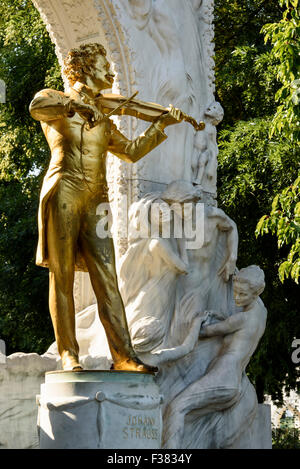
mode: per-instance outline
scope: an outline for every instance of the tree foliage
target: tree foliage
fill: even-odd
[[[257,234],[271,233],[276,234],[278,242],[278,249],[285,245],[291,246],[286,260],[280,263],[279,268],[279,277],[282,282],[290,276],[297,284],[300,274],[300,177],[298,177],[294,183],[286,188],[275,197],[272,204],[272,209],[269,216],[265,215],[260,219],[256,229]]]
[[[298,286],[288,278],[283,285],[278,276],[278,269],[287,259],[290,246],[285,244],[278,250],[276,238],[272,236],[271,228],[264,237],[256,237],[256,227],[259,219],[269,212],[276,195],[278,204],[285,201],[278,194],[285,191],[296,180],[299,169],[299,153],[296,143],[279,132],[270,132],[278,109],[277,96],[284,100],[284,93],[280,94],[282,82],[277,81],[281,59],[274,51],[274,44],[269,41],[265,42],[262,28],[267,24],[276,24],[281,22],[285,9],[277,0],[267,1],[247,1],[231,2],[215,0],[216,10],[216,84],[217,96],[225,110],[224,120],[220,126],[218,138],[219,148],[218,192],[219,204],[230,217],[237,222],[240,240],[239,245],[238,268],[257,263],[263,268],[266,278],[266,286],[262,298],[268,310],[268,318],[266,332],[247,369],[251,380],[255,383],[260,403],[266,392],[279,401],[282,399],[282,386],[286,385],[287,390],[296,388],[299,372],[291,360],[292,342],[295,337],[300,337],[299,310],[298,301],[299,293]],[[290,210],[294,212],[297,202],[291,201]],[[289,212],[291,223],[293,215]]]
[[[282,428],[273,430],[272,435],[272,449],[300,449],[300,432],[298,428],[290,428]]]
[[[284,139],[288,139],[295,152],[299,169],[300,149],[300,109],[299,105],[300,97],[300,18],[298,6],[298,0],[279,0],[280,5],[286,7],[280,22],[267,24],[261,29],[265,36],[265,42],[270,41],[273,47],[271,53],[278,62],[276,67],[277,79],[282,85],[275,95],[275,100],[278,104],[275,114],[272,119],[269,133],[270,139],[273,135],[277,135]],[[289,277],[297,283],[300,275],[300,194],[299,189],[300,175],[293,183],[275,196],[270,214],[262,216],[256,228],[257,235],[271,232],[277,236],[278,248],[286,244],[290,247],[287,257],[281,263],[279,267],[279,277],[282,282]]]
[[[265,24],[261,32],[265,34],[264,38],[265,42],[271,41],[272,47],[271,53],[278,61],[276,69],[276,78],[282,85],[277,92],[275,96],[275,101],[279,104],[274,115],[270,131],[270,137],[275,133],[285,136],[297,145],[299,145],[300,129],[300,112],[299,108],[300,96],[300,18],[298,4],[298,0],[279,0],[279,4],[286,7],[282,19],[278,22]]]
[[[49,158],[49,150],[41,131],[40,125],[31,118],[28,111],[29,104],[36,91],[47,86],[62,87],[59,68],[53,46],[37,11],[29,0],[3,0],[0,5],[0,78],[6,83],[6,103],[0,105],[0,284],[0,337],[6,341],[8,354],[16,351],[35,352],[43,353],[53,338],[52,328],[48,310],[48,271],[35,266],[35,253],[37,241],[37,215],[38,201],[41,179]]]
[[[267,23],[280,21],[282,13],[276,0],[215,0],[215,51],[216,97],[221,103],[225,111],[224,121],[221,127],[231,126],[238,121],[267,116],[271,116],[274,111],[274,97],[279,88],[274,71],[275,63],[270,47],[266,47],[262,36],[260,32],[263,25]]]

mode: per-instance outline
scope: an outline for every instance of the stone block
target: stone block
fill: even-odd
[[[133,372],[103,371],[89,371],[75,372],[58,371],[45,374],[45,382],[41,387],[41,394],[38,398],[39,410],[38,424],[40,449],[123,449],[132,448],[139,449],[159,449],[161,444],[161,430],[162,426],[161,409],[161,397],[153,375],[149,374]]]

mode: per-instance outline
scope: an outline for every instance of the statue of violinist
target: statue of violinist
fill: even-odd
[[[111,238],[99,239],[96,233],[96,225],[99,219],[96,209],[99,204],[108,201],[108,191],[106,177],[106,155],[108,150],[126,162],[135,163],[167,138],[164,132],[165,127],[181,122],[185,115],[179,110],[172,107],[168,110],[157,105],[157,110],[144,117],[153,122],[144,134],[131,141],[119,132],[109,117],[113,112],[107,112],[114,108],[120,114],[126,113],[125,107],[117,106],[116,102],[125,104],[124,99],[107,104],[108,98],[100,94],[100,90],[111,88],[114,76],[110,71],[105,49],[99,44],[88,44],[70,50],[64,62],[64,72],[70,84],[70,92],[66,93],[50,89],[44,89],[36,94],[30,105],[30,113],[34,119],[39,120],[51,151],[51,161],[42,185],[38,218],[39,234],[36,263],[49,269],[49,307],[58,348],[64,370],[81,371],[82,367],[79,363],[79,349],[75,334],[75,317],[73,291],[74,270],[88,271],[97,300],[100,319],[105,329],[114,364],[112,369],[145,372],[153,372],[158,370],[141,362],[132,347],[123,304],[118,287],[116,272],[113,242]],[[134,115],[132,106],[129,114]]]

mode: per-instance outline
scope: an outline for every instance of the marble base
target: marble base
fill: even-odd
[[[45,383],[41,385],[41,395],[36,398],[39,405],[38,425],[40,449],[159,449],[161,444],[162,419],[161,414],[161,397],[153,375],[135,372],[103,371],[85,371],[77,372],[56,371],[45,373]]]

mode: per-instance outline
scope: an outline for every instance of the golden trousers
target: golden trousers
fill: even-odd
[[[76,178],[62,178],[47,205],[46,226],[47,245],[49,264],[49,306],[59,354],[67,351],[78,357],[79,349],[75,334],[75,314],[73,292],[74,276],[76,253],[80,253],[86,264],[97,300],[99,316],[105,330],[114,363],[136,357],[131,344],[124,307],[119,291],[115,266],[114,244],[111,238],[100,239],[96,232],[96,226],[100,216],[96,214],[97,206],[102,202],[107,202],[107,195],[103,188],[103,184],[90,184]]]

